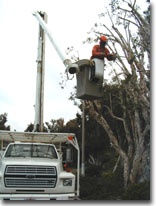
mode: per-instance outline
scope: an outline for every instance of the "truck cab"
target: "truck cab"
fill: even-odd
[[[0,199],[21,200],[28,200],[32,199],[39,200],[66,200],[73,199],[79,196],[79,158],[77,160],[77,168],[75,169],[68,170],[64,167],[64,163],[68,163],[63,160],[63,156],[62,144],[63,147],[67,146],[68,150],[63,150],[68,152],[67,156],[69,160],[69,144],[73,146],[77,151],[77,155],[79,156],[79,149],[76,138],[74,134],[63,133],[38,133],[16,132],[0,131],[0,140],[5,141],[10,141],[10,142],[3,153],[0,160]],[[3,143],[0,145],[3,146]]]

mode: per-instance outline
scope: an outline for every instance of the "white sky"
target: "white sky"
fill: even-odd
[[[91,1],[79,0],[80,1],[67,0],[59,0],[55,1],[47,0],[0,0],[0,23],[1,27],[0,38],[0,55],[1,59],[0,66],[0,114],[8,113],[8,120],[7,125],[11,125],[11,130],[23,131],[29,123],[34,122],[34,110],[36,86],[36,73],[37,65],[36,61],[37,57],[38,37],[38,22],[32,14],[33,11],[43,11],[47,13],[48,17],[48,26],[53,36],[60,45],[63,52],[70,46],[74,46],[78,51],[79,49],[80,58],[90,58],[92,45],[83,45],[82,42],[87,37],[87,33],[96,21],[98,18],[98,14],[103,11],[106,1],[102,0],[98,0],[98,4]],[[75,118],[78,108],[72,102],[68,100],[73,87],[76,83],[75,79],[67,82],[67,85],[63,91],[58,84],[61,82],[60,72],[64,72],[65,68],[54,49],[48,38],[46,39],[45,91],[44,106],[44,122],[53,119],[64,118],[65,122],[71,119]]]

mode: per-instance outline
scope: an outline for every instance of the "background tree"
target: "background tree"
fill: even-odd
[[[64,123],[64,119],[62,118],[56,120],[52,119],[49,124],[48,122],[45,123],[47,127],[48,131],[53,132],[64,132],[64,127],[65,127]]]
[[[0,117],[0,130],[6,130],[10,131],[10,126],[8,125],[6,125],[7,119],[7,115],[8,117],[7,113],[3,113],[5,114],[1,114]]]

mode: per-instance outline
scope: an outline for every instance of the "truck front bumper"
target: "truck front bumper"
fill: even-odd
[[[66,194],[0,194],[0,200],[69,200],[74,198],[75,196],[75,194],[73,193],[70,193]]]

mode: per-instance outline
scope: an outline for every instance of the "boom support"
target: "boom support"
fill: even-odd
[[[43,117],[44,99],[44,82],[45,64],[45,33],[41,26],[39,24],[39,29],[38,46],[38,51],[37,64],[37,68],[36,85],[36,94],[35,111],[35,116],[34,127],[33,131],[35,132],[38,131],[43,132]],[[45,12],[39,14],[42,15],[42,19],[45,21],[47,21],[47,16]]]

